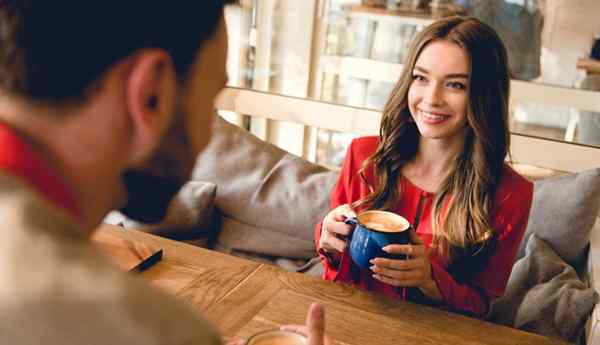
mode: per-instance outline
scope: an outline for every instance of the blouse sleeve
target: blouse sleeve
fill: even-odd
[[[523,238],[528,221],[532,201],[533,189],[533,183],[527,182],[517,189],[518,195],[506,199],[498,208],[495,213],[495,227],[498,233],[495,250],[484,269],[471,280],[463,283],[457,282],[444,267],[436,261],[432,260],[432,275],[437,284],[446,306],[450,309],[481,317],[487,314],[491,302],[503,294],[511,272],[519,246]]]
[[[338,180],[331,193],[330,202],[330,210],[344,204],[349,204],[353,202],[351,190],[352,186],[353,176],[358,173],[353,157],[353,142],[349,145]],[[327,280],[338,280],[342,261],[348,262],[349,257],[347,251],[343,253],[332,253],[326,252],[318,246],[321,235],[322,225],[322,221],[316,225],[315,232],[315,245],[318,249],[318,253],[322,260],[324,269],[323,278]]]

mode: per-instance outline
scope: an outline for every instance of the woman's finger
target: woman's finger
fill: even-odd
[[[422,260],[416,259],[397,260],[393,259],[381,258],[375,258],[370,261],[370,263],[377,266],[399,270],[409,270],[419,268],[422,264]]]
[[[409,244],[407,245],[403,245],[391,244],[393,245],[388,245],[382,248],[383,251],[390,254],[403,254],[415,257],[416,256],[420,256],[424,255],[425,251],[424,245],[413,245]]]
[[[347,246],[347,242],[344,240],[337,238],[333,236],[330,236],[324,241],[323,246],[325,250],[334,250],[340,252],[344,252]]]
[[[421,245],[425,244],[424,243],[424,242],[420,236],[413,230],[412,230],[408,233],[410,233],[410,237],[411,243]]]
[[[357,216],[354,210],[347,204],[345,204],[341,206],[340,209],[341,214],[348,218],[356,217]]]
[[[387,284],[394,286],[399,287],[403,286],[402,283],[395,279],[393,279],[383,276],[376,274],[375,275],[374,273],[373,278]]]
[[[329,223],[326,229],[328,232],[343,236],[348,236],[350,235],[352,231],[352,227],[349,225],[342,222],[332,222],[330,223]]]
[[[355,212],[348,204],[345,204],[338,207],[331,212],[331,215],[334,220],[339,222],[343,222],[345,220],[349,218],[356,217],[356,213]]]
[[[397,287],[413,287],[418,286],[418,281],[416,280],[408,280],[402,281],[387,277],[375,274],[373,278],[389,285]]]
[[[371,270],[377,275],[382,276],[393,279],[402,281],[418,279],[420,277],[421,273],[418,271],[413,270],[409,271],[400,271],[376,266],[372,266]]]

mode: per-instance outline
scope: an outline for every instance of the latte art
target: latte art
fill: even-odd
[[[361,224],[370,229],[383,232],[401,232],[408,229],[409,225],[407,221],[402,217],[390,212],[376,211],[369,211],[359,214],[358,219]]]

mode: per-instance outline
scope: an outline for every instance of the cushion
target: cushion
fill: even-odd
[[[193,175],[193,180],[206,181],[219,185],[215,203],[224,216],[222,229],[216,240],[219,247],[263,254],[307,259],[315,255],[313,232],[315,224],[320,222],[329,209],[329,195],[337,179],[337,173],[319,165],[307,161],[259,139],[240,127],[234,125],[217,116],[214,123],[213,136],[208,146],[198,157]]]
[[[315,256],[315,251],[312,236],[296,236],[290,240],[290,234],[275,228],[258,227],[251,224],[245,224],[224,214],[221,221],[221,226],[217,240],[217,246],[220,251],[232,253],[238,252],[257,253],[264,255],[278,257],[309,258]]]
[[[216,194],[217,186],[211,183],[198,181],[190,181],[184,185],[171,202],[164,220],[157,224],[145,224],[137,222],[127,218],[122,221],[124,227],[137,229],[157,235],[187,242],[195,245],[206,246],[210,235],[213,231],[215,226],[214,201]]]
[[[511,167],[521,175],[531,181],[534,181],[547,178],[569,174],[566,172],[552,169],[544,168],[528,164],[518,163],[511,163]]]
[[[529,236],[535,234],[546,242],[568,263],[578,268],[584,261],[585,250],[588,246],[591,230],[598,215],[600,204],[600,167],[588,171],[540,180],[535,182],[532,208],[525,236],[518,253],[517,258],[525,256],[525,244]]]
[[[568,264],[554,251],[550,245],[533,234],[528,239],[525,256],[516,262],[511,275],[504,296],[493,302],[489,316],[489,320],[498,323],[528,331],[573,342],[581,336],[584,329],[585,323],[598,299],[597,293],[585,283],[581,281],[573,267]]]

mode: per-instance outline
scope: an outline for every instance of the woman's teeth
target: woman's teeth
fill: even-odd
[[[425,119],[426,120],[432,122],[440,122],[445,120],[449,118],[451,116],[436,114],[432,113],[421,110],[421,113]]]

